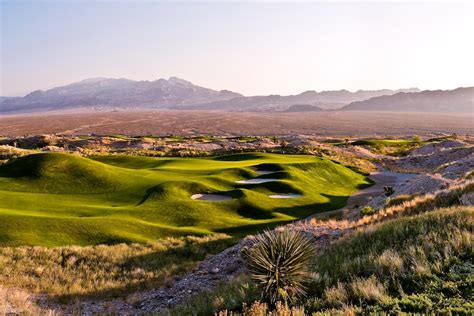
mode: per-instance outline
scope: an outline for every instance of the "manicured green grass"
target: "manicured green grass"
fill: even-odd
[[[248,154],[232,155],[209,158],[160,158],[117,155],[88,158],[60,153],[45,153],[26,156],[0,167],[0,246],[34,245],[51,246],[72,245],[91,245],[104,243],[141,242],[170,236],[205,235],[216,231],[239,237],[263,228],[306,217],[312,214],[342,207],[350,194],[369,184],[365,177],[343,166],[325,159],[311,156],[261,154]],[[234,200],[219,202],[191,200],[191,194],[210,193],[232,195]],[[280,181],[260,184],[239,184],[234,181],[253,177],[276,178]],[[272,199],[267,196],[276,193],[297,193],[304,196],[294,199]],[[258,175],[255,170],[273,170],[278,172],[269,175]]]
[[[351,143],[351,145],[356,145],[360,146],[364,145],[373,146],[379,145],[388,146],[403,146],[410,145],[414,143],[418,143],[420,142],[415,142],[412,140],[393,139],[376,139],[372,140],[358,140]]]
[[[412,149],[418,146],[423,145],[429,143],[416,139],[411,140],[399,139],[373,139],[371,140],[358,140],[350,143],[350,145],[359,146],[367,146],[371,148],[376,152],[383,154],[388,154],[397,156],[406,154]]]
[[[378,147],[410,147],[431,142],[429,141],[425,141],[409,139],[360,139],[355,141],[345,142],[333,142],[332,145],[339,146],[347,145],[360,146],[368,146],[377,148]]]

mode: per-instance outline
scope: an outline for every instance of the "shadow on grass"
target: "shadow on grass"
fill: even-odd
[[[260,223],[252,225],[244,225],[235,227],[220,229],[218,232],[224,233],[236,238],[241,238],[249,234],[254,234],[265,229],[269,229],[295,221],[304,219],[312,215],[318,214],[322,214],[343,208],[345,206],[350,195],[344,196],[340,196],[325,194],[320,194],[330,200],[324,203],[316,203],[304,205],[288,207],[283,207],[277,208],[271,212],[262,211],[253,207],[239,210],[239,215],[245,216],[254,219],[269,219],[277,217],[273,214],[279,213],[298,218],[295,220],[284,220],[276,222],[266,223]],[[367,183],[363,183],[357,186],[357,190],[361,190],[370,187],[376,183],[366,176]],[[341,215],[339,214],[334,214],[335,218]],[[273,191],[277,189],[276,187],[272,187]]]
[[[246,209],[241,215],[256,219],[268,219],[267,215],[279,213],[298,218],[295,220],[284,220],[267,223],[259,223],[228,228],[218,230],[218,232],[227,234],[236,238],[241,238],[249,234],[254,234],[265,229],[273,228],[277,226],[286,224],[293,221],[304,219],[315,214],[323,214],[330,211],[336,210],[345,206],[349,196],[339,196],[324,194],[321,195],[329,199],[329,201],[324,203],[317,203],[288,207],[283,207],[277,208],[270,213],[253,208]],[[276,215],[272,215],[273,219]]]
[[[144,195],[140,201],[135,205],[138,206],[139,206],[146,202],[153,194],[161,194],[164,192],[163,188],[159,185],[158,185],[151,188],[147,189]]]
[[[265,189],[272,192],[277,193],[284,193],[305,194],[291,183],[284,182],[278,181],[272,181],[270,182],[258,183],[236,184],[236,188],[241,189],[254,190],[261,189]],[[260,178],[265,179],[264,176]],[[275,177],[275,179],[281,180],[279,179]]]
[[[283,221],[273,222],[263,223],[247,225],[243,225],[234,227],[220,229],[216,232],[224,233],[231,236],[235,238],[242,238],[250,234],[256,234],[266,229],[271,229],[284,224],[292,222],[291,220],[281,220]]]
[[[245,203],[237,209],[237,214],[243,217],[249,218],[250,219],[259,220],[272,219],[276,217],[275,213],[272,211],[267,210],[258,208],[250,204]]]
[[[255,159],[260,158],[265,156],[265,154],[256,152],[251,152],[249,153],[239,153],[231,154],[220,156],[216,156],[212,159],[214,160],[219,161],[242,161]]]
[[[316,203],[298,206],[292,207],[284,207],[276,208],[275,212],[295,217],[299,219],[303,219],[309,216],[317,213],[321,213],[327,211],[332,211],[341,208],[345,206],[349,197],[350,196],[338,196],[326,194],[320,194],[330,200],[324,203]]]

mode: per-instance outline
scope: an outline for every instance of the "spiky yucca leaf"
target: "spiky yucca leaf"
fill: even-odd
[[[264,231],[262,234],[257,235],[249,247],[244,248],[243,254],[253,278],[262,288],[262,296],[268,296],[272,303],[281,300],[287,301],[293,297],[297,297],[305,294],[305,288],[303,283],[307,274],[307,267],[314,253],[314,248],[310,241],[298,232],[285,228],[281,230]]]

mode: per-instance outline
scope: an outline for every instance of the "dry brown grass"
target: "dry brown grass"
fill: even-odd
[[[52,310],[48,309],[44,309],[39,307],[34,303],[32,298],[30,294],[25,291],[19,289],[13,288],[6,288],[0,284],[0,315],[42,315],[49,316],[60,315]]]
[[[249,306],[244,303],[242,307],[242,312],[229,311],[225,310],[215,314],[215,316],[304,316],[306,315],[303,307],[289,307],[279,302],[276,303],[274,309],[271,309],[268,304],[257,301]]]
[[[341,307],[347,304],[348,300],[348,294],[346,288],[344,284],[338,282],[337,285],[330,287],[325,289],[324,294],[324,298],[327,302],[333,306],[337,307]]]
[[[133,291],[160,287],[171,281],[175,277],[193,269],[209,253],[216,253],[230,246],[234,242],[225,235],[216,235],[207,237],[170,238],[146,244],[127,244],[88,246],[84,247],[74,246],[52,248],[38,247],[6,247],[0,248],[0,284],[9,288],[20,288],[32,293],[45,293],[52,297],[69,301],[75,297],[107,297],[125,295]]]
[[[384,285],[374,276],[372,276],[368,278],[360,278],[356,277],[350,284],[351,291],[354,297],[369,302],[380,302],[386,297]]]

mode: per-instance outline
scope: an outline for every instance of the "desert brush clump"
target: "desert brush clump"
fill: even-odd
[[[360,211],[360,215],[362,216],[371,215],[376,213],[376,209],[374,207],[370,206],[364,206]]]
[[[262,298],[269,298],[272,303],[281,300],[285,302],[291,301],[294,298],[299,297],[305,294],[305,288],[303,284],[307,277],[308,265],[314,254],[314,247],[308,239],[298,232],[287,228],[283,228],[269,231],[265,231],[261,234],[254,236],[251,245],[242,250],[243,255],[246,260],[247,266],[254,281],[258,284],[262,291]]]
[[[419,196],[421,195],[417,193],[415,194],[406,194],[398,195],[394,197],[389,197],[386,201],[386,207],[394,206],[402,204],[404,202],[409,201],[413,199],[417,196]]]
[[[274,309],[270,308],[267,303],[263,303],[259,301],[256,301],[250,305],[243,303],[242,306],[242,311],[230,311],[226,310],[216,313],[215,316],[305,316],[304,307],[289,307],[288,305],[281,302],[276,302]]]
[[[43,308],[39,307],[34,301],[29,293],[23,290],[18,289],[14,288],[7,288],[0,285],[0,315],[27,315],[50,316],[61,315],[55,311],[51,309]]]

